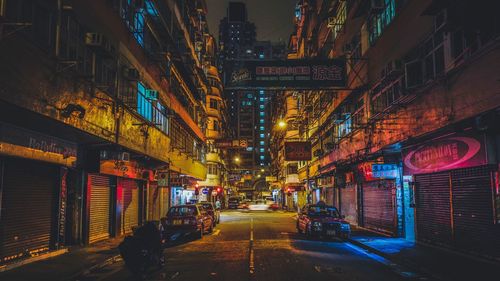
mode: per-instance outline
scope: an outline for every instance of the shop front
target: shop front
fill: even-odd
[[[411,177],[414,188],[414,196],[413,201],[416,211],[416,235],[417,241],[439,245],[495,257],[500,257],[500,226],[497,213],[498,207],[498,165],[493,157],[497,152],[492,144],[494,137],[472,129],[467,129],[462,131],[439,135],[434,138],[412,144],[405,147],[403,155],[405,178]]]
[[[335,181],[336,186],[339,188],[340,210],[341,215],[344,215],[346,220],[350,223],[354,225],[358,225],[358,204],[357,200],[358,192],[358,186],[354,178],[354,172],[341,172],[336,174]]]
[[[401,218],[398,214],[398,203],[402,204],[398,198],[398,193],[400,198],[401,190],[399,181],[398,164],[366,162],[358,165],[358,169],[361,188],[362,223],[360,223],[363,227],[387,234],[393,236],[400,234],[399,227]]]
[[[51,250],[55,250],[65,245],[67,224],[66,217],[68,188],[73,188],[69,179],[70,175],[75,173],[74,168],[77,158],[77,145],[71,142],[5,123],[0,123],[0,256],[0,264],[24,258],[28,258]]]

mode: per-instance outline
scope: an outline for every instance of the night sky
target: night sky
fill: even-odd
[[[295,4],[298,0],[232,0],[234,2],[242,2],[246,3],[249,21],[255,23],[257,28],[257,40],[270,40],[276,42],[281,40],[287,43],[290,35],[293,30],[293,21]],[[207,0],[208,9],[209,32],[218,38],[218,26],[221,19],[226,16],[226,9],[228,4],[231,0]]]

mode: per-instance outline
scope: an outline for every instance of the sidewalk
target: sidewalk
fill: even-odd
[[[92,268],[98,267],[103,264],[108,262],[119,254],[117,247],[119,243],[124,239],[120,237],[97,243],[91,246],[83,247],[78,246],[70,248],[67,253],[51,258],[31,263],[0,273],[0,280],[5,281],[17,281],[21,280],[25,281],[34,280],[49,280],[53,281],[64,280],[70,280],[83,272]]]
[[[366,230],[358,229],[354,229],[351,237],[350,242],[381,256],[397,264],[408,267],[410,269],[422,273],[438,280],[469,281],[476,280],[480,281],[499,280],[500,276],[500,263],[486,261],[442,249],[417,244],[406,240],[402,238],[394,238],[384,237]]]

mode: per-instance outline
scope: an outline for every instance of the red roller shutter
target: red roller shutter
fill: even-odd
[[[395,180],[380,180],[382,181],[364,182],[363,185],[363,225],[368,228],[394,235],[397,230],[395,216],[396,218],[395,197]]]
[[[0,263],[9,261],[14,259],[28,257],[49,250],[51,246],[51,235],[56,220],[57,200],[57,192],[59,188],[59,167],[44,163],[20,159],[5,159],[4,164],[2,190],[2,207],[0,219]]]
[[[121,183],[122,189],[122,210],[121,233],[126,234],[131,232],[133,227],[138,226],[139,222],[139,187],[137,181],[129,179],[118,179]]]
[[[345,216],[346,220],[353,224],[357,225],[358,221],[357,219],[358,215],[357,209],[356,184],[350,183],[345,185],[346,187],[340,189],[340,208],[341,214]]]

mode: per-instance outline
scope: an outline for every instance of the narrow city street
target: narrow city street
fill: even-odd
[[[295,213],[271,212],[253,212],[227,211],[221,215],[221,223],[213,233],[197,240],[183,242],[176,246],[172,246],[165,251],[167,259],[165,268],[151,272],[146,280],[338,280],[348,281],[353,280],[428,280],[387,262],[383,258],[370,254],[350,243],[338,240],[308,240],[302,235],[297,234],[295,227]],[[85,281],[96,280],[134,280],[121,261],[119,261],[94,273],[78,276],[75,280]]]

